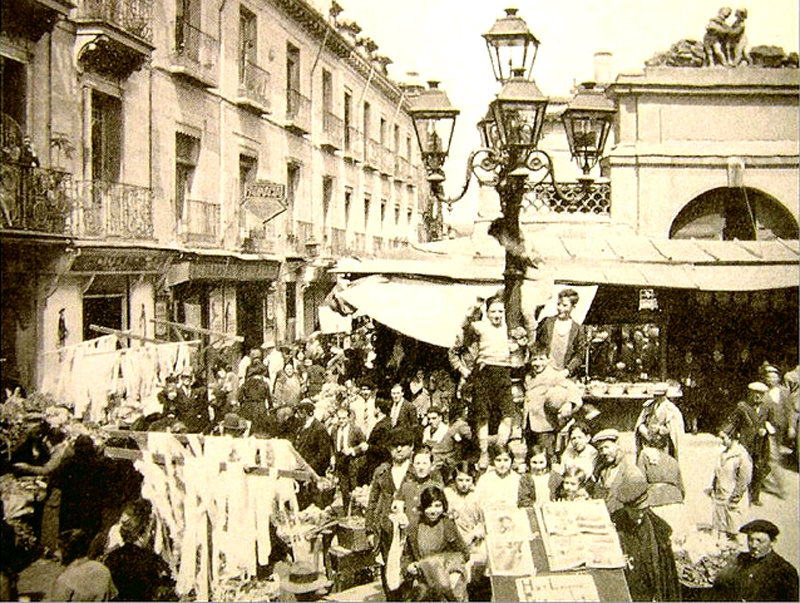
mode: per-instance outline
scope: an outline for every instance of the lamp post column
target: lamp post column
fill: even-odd
[[[522,307],[522,287],[528,262],[525,256],[524,238],[521,231],[519,219],[525,186],[526,175],[508,175],[497,187],[503,214],[499,231],[494,234],[505,248],[505,264],[503,276],[504,286],[504,303],[509,340],[515,342],[519,339],[515,336],[520,327],[525,328],[525,323]],[[526,359],[526,349],[522,346],[513,346],[511,354],[512,376],[512,395],[517,409],[522,407],[524,396],[524,367]]]

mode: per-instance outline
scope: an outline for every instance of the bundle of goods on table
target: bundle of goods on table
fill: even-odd
[[[656,390],[666,389],[668,398],[673,398],[682,397],[682,390],[679,383],[671,382],[632,382],[591,380],[586,386],[584,397],[601,399],[604,398],[642,398],[651,397]]]
[[[614,601],[630,600],[622,568],[626,565],[617,533],[603,500],[546,502],[531,509],[505,508],[484,509],[489,572],[494,600],[529,601]]]
[[[708,589],[712,587],[718,573],[739,554],[739,546],[735,543],[721,542],[712,532],[710,526],[705,527],[700,526],[674,540],[673,549],[680,582],[685,589]]]

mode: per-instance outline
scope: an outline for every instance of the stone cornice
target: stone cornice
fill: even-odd
[[[371,82],[394,103],[399,101],[403,94],[399,86],[378,70],[369,64],[367,60],[360,56],[354,44],[351,43],[312,6],[304,0],[272,0],[285,14],[294,20],[320,43],[325,40],[326,48],[353,68],[364,78],[369,78],[372,73]]]
[[[798,84],[800,80],[800,70],[792,68],[770,68],[748,67],[729,68],[649,67],[642,72],[636,73],[620,74],[614,83],[609,86],[612,94],[618,97],[623,95],[634,94],[728,95],[777,95],[798,97]]]

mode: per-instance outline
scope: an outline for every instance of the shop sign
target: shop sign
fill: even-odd
[[[268,222],[283,212],[288,208],[286,201],[286,185],[265,180],[258,180],[246,185],[245,194],[242,203],[243,207],[253,214],[263,222]]]
[[[639,310],[658,310],[658,301],[654,289],[639,289]]]
[[[249,281],[272,280],[276,278],[278,273],[278,263],[269,261],[235,262],[198,262],[190,264],[189,279]]]

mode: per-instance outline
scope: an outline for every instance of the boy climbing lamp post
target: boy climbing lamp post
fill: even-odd
[[[435,206],[445,202],[449,207],[466,194],[473,175],[483,184],[494,187],[499,195],[502,215],[492,223],[489,232],[505,248],[504,291],[505,314],[510,341],[527,339],[521,304],[521,287],[527,268],[534,265],[527,255],[519,218],[524,194],[547,179],[551,182],[557,199],[570,204],[591,193],[593,179],[590,173],[602,155],[607,137],[616,113],[613,103],[600,91],[589,85],[582,86],[562,117],[571,154],[583,172],[577,200],[574,196],[568,200],[556,181],[552,156],[538,147],[549,99],[541,92],[531,76],[539,42],[515,9],[506,9],[506,15],[498,19],[487,33],[483,34],[489,53],[495,78],[503,86],[478,126],[482,147],[470,153],[462,192],[454,198],[446,198],[443,187],[445,178],[443,167],[449,151],[458,112],[435,81],[413,98],[410,109]],[[512,353],[511,366],[521,368],[525,361],[525,346],[519,345]],[[514,397],[518,400],[522,398],[521,379],[517,375]]]

